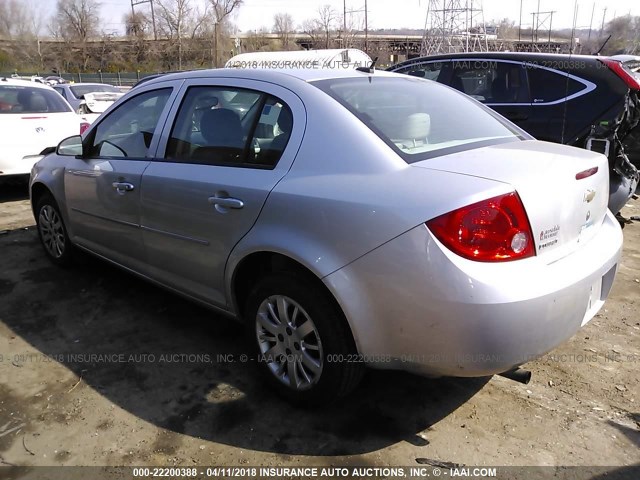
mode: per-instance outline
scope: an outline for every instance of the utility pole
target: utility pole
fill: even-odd
[[[368,52],[368,13],[367,0],[365,0],[365,48],[365,52]]]
[[[157,40],[157,34],[155,16],[153,0],[131,0],[132,17],[135,13],[134,6],[140,5],[145,3],[149,3],[150,5],[152,20],[153,30],[154,36],[154,40]]]
[[[604,29],[605,20],[607,9],[607,7],[606,6],[603,10],[602,24],[601,25],[600,36],[602,36]]]
[[[522,8],[523,0],[520,0],[520,10],[519,21],[518,38],[519,42],[521,40],[521,36],[522,20]]]
[[[588,36],[588,40],[590,40],[592,31],[593,21],[595,9],[595,1],[593,4],[589,30]]]
[[[346,41],[347,23],[346,16],[347,12],[346,7],[346,0],[343,0],[343,32],[342,37],[343,35],[343,40],[342,44],[343,48],[346,48]]]

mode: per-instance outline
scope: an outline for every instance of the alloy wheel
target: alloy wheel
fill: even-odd
[[[53,258],[58,259],[64,254],[66,245],[64,227],[61,219],[55,208],[51,205],[47,204],[41,208],[39,215],[39,220],[38,225],[43,243],[46,250]]]
[[[314,322],[304,309],[292,299],[283,295],[275,295],[267,298],[263,301],[258,309],[256,317],[256,332],[259,348],[262,355],[261,361],[265,362],[272,373],[278,380],[293,390],[300,391],[310,389],[319,381],[323,368],[323,349],[319,334]]]

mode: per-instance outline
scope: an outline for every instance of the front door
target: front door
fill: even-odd
[[[144,92],[130,98],[99,122],[89,133],[84,142],[87,156],[70,160],[65,170],[65,194],[70,221],[70,228],[74,242],[123,265],[138,269],[144,259],[144,252],[140,230],[140,191],[142,174],[148,165],[157,126],[163,109],[168,107],[168,101],[172,93],[172,88],[164,88]]]

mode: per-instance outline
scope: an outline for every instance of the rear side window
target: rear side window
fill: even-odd
[[[189,88],[179,109],[175,123],[172,129],[165,156],[168,160],[189,163],[228,166],[255,166],[267,168],[274,168],[288,142],[292,127],[292,116],[289,107],[277,98],[257,91],[227,87],[197,86]]]
[[[529,66],[526,70],[528,75],[530,91],[531,93],[532,103],[547,103],[561,100],[577,93],[586,88],[585,85],[569,77],[567,73],[538,67]]]
[[[354,78],[323,80],[312,83],[342,104],[392,148],[408,163],[432,157],[484,146],[520,140],[521,132],[505,122],[496,113],[463,95],[435,82],[429,82],[408,76],[386,77],[365,76]]]
[[[0,85],[0,114],[7,114],[15,113],[22,114],[49,113],[71,112],[69,105],[55,91],[43,88],[35,88],[27,86],[9,85]]]

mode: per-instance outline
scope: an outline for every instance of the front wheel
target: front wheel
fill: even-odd
[[[36,220],[39,237],[46,254],[55,263],[59,265],[68,265],[71,261],[74,248],[69,239],[65,225],[56,202],[51,195],[47,193],[38,200],[36,208]]]
[[[250,294],[245,308],[248,333],[258,360],[258,366],[274,389],[290,401],[297,404],[314,405],[327,404],[351,391],[362,378],[363,364],[348,361],[357,357],[351,332],[342,313],[331,297],[318,282],[301,275],[285,273],[269,274],[259,281]]]

